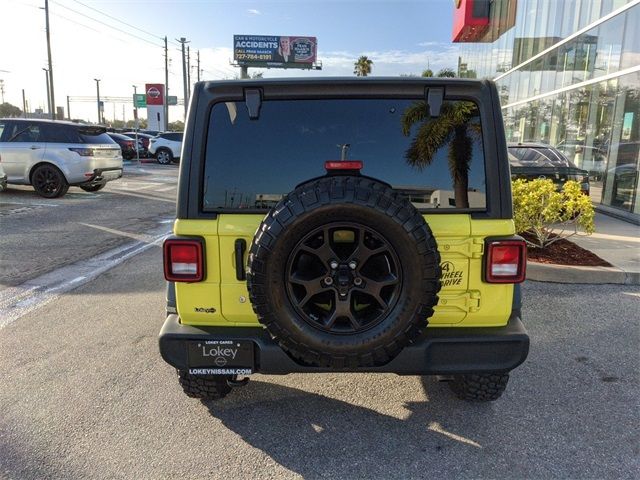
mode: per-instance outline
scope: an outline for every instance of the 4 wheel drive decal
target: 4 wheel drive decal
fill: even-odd
[[[451,261],[446,261],[441,264],[441,268],[442,272],[441,283],[442,287],[454,286],[458,286],[462,285],[463,277],[464,273],[463,270],[456,270],[455,266]]]

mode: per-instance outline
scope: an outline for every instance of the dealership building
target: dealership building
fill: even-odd
[[[640,156],[640,0],[455,0],[453,40],[461,45],[458,67],[458,76],[472,78],[490,78],[496,81],[500,95],[508,142],[542,142],[556,147],[578,166],[589,171],[592,198],[600,210],[640,223],[640,196],[638,192]]]

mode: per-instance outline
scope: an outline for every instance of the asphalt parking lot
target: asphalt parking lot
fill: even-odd
[[[65,196],[53,200],[37,196],[30,186],[9,185],[8,190],[0,193],[0,222],[3,233],[0,237],[0,287],[15,286],[37,276],[77,261],[87,259],[136,239],[137,235],[156,228],[174,217],[178,167],[176,165],[162,166],[155,164],[143,165],[127,164],[122,179],[108,183],[104,189],[94,194],[73,186]]]
[[[68,287],[44,301],[29,296],[30,305],[0,327],[0,478],[378,478],[636,478],[640,469],[639,400],[640,288],[631,286],[577,285],[525,282],[523,316],[532,338],[530,358],[514,372],[504,397],[492,404],[469,404],[453,398],[447,386],[429,378],[368,374],[334,374],[271,376],[255,375],[246,387],[237,389],[221,402],[203,403],[185,397],[171,368],[160,359],[156,339],[164,318],[164,291],[160,248],[148,232],[162,232],[173,212],[176,170],[147,167],[110,186],[93,199],[84,193],[57,201],[60,205],[13,211],[4,201],[42,203],[25,189],[9,190],[0,208],[2,228],[11,234],[1,236],[3,270],[0,286],[0,312],[4,293],[61,271],[135,242],[148,245],[95,276],[86,275],[77,288]],[[61,248],[35,248],[58,237]],[[68,247],[69,237],[76,239],[76,249]],[[48,231],[60,222],[58,233]],[[59,237],[70,229],[74,236]],[[26,271],[14,266],[23,261]]]
[[[5,478],[297,478],[637,478],[639,464],[638,431],[639,315],[640,290],[636,287],[606,286],[562,286],[532,282],[525,285],[525,319],[533,339],[529,360],[515,371],[504,398],[492,404],[468,404],[452,398],[446,386],[428,378],[365,374],[255,376],[251,382],[222,401],[206,404],[183,396],[173,372],[158,356],[156,336],[163,320],[163,282],[160,271],[160,249],[155,246],[83,286],[26,315],[0,331],[0,412],[0,471]]]

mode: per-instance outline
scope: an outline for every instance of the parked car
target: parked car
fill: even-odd
[[[47,198],[54,198],[64,195],[71,186],[78,186],[89,193],[102,189],[107,182],[121,177],[123,171],[121,150],[118,145],[107,135],[105,127],[77,124],[71,122],[13,118],[0,120],[0,153],[8,184],[32,185],[38,194]]]
[[[578,167],[588,171],[591,179],[600,180],[607,164],[606,145],[585,145],[583,140],[563,140],[554,147]]]
[[[168,164],[179,159],[182,145],[183,136],[183,132],[164,132],[150,139],[149,153],[154,156],[159,164]]]
[[[2,191],[6,190],[7,186],[7,176],[3,169],[3,168],[1,163],[2,159],[0,155],[0,191]]]
[[[154,137],[153,135],[140,132],[138,132],[137,137],[144,151],[145,158],[148,154],[150,139]],[[136,139],[136,132],[125,132],[122,134],[132,139]]]
[[[128,137],[122,134],[110,132],[106,134],[119,145],[122,151],[122,155],[125,160],[130,160],[136,157],[136,144],[135,140]],[[143,157],[144,151],[142,145],[138,145],[137,147],[139,155]]]
[[[153,137],[158,136],[160,133],[164,133],[162,131],[143,129],[138,131],[140,131],[140,132],[151,135]]]
[[[574,180],[580,182],[582,192],[588,195],[590,188],[588,171],[578,168],[559,151],[550,145],[537,143],[508,144],[509,159],[512,179],[521,178],[532,180],[539,178],[546,178],[551,179],[559,190],[563,187],[564,183],[569,180]]]

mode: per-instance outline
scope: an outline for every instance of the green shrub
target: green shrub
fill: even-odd
[[[534,241],[527,239],[527,243],[534,247],[543,248],[562,238],[566,238],[577,234],[579,229],[587,234],[591,234],[595,231],[594,222],[594,209],[590,198],[582,193],[578,181],[569,181],[564,184],[562,191],[557,191],[553,182],[549,179],[538,179],[531,181],[516,179],[512,183],[515,228],[518,233],[529,233]]]

